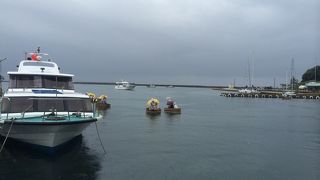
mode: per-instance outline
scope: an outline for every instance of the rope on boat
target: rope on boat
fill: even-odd
[[[107,154],[106,150],[105,150],[104,146],[100,137],[100,135],[97,125],[97,124],[95,121],[96,130],[100,143],[105,155]]]
[[[3,149],[8,137],[10,133],[15,119],[12,119],[11,124],[6,136],[4,141],[1,147],[0,152],[1,153]]]

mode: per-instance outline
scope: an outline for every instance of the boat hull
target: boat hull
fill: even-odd
[[[110,104],[98,103],[97,102],[96,106],[98,110],[105,110],[110,108],[112,106]]]
[[[175,114],[180,114],[181,112],[181,108],[164,108],[164,112],[166,113]]]
[[[161,108],[155,109],[156,110],[151,110],[147,108],[146,109],[146,114],[153,115],[157,115],[161,114]]]
[[[120,90],[132,90],[136,87],[134,86],[129,86],[125,87],[121,86],[115,86],[115,89]]]
[[[12,138],[18,141],[22,141],[23,142],[46,147],[53,148],[67,142],[80,135],[81,135],[82,131],[92,123],[96,121],[96,118],[91,120],[82,122],[52,124],[44,123],[22,123],[14,122],[9,135],[9,138]],[[0,125],[0,135],[6,136],[12,122],[8,122]]]

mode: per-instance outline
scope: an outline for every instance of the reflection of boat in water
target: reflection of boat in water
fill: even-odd
[[[116,82],[116,84],[115,89],[122,90],[133,90],[135,87],[136,86],[132,83],[130,83],[126,81],[121,80],[123,81],[119,82]]]
[[[167,106],[168,107],[164,108],[164,112],[166,113],[173,114],[179,114],[181,113],[181,109],[171,97],[167,97],[166,100],[167,98]]]
[[[25,60],[21,61],[18,67],[18,71],[8,72],[10,80],[9,87],[2,100],[2,108],[0,126],[0,134],[16,140],[35,145],[39,145],[45,149],[51,150],[81,134],[84,129],[92,123],[97,121],[100,117],[95,115],[89,98],[87,95],[75,92],[72,79],[73,75],[60,73],[58,66],[55,62],[36,59],[32,58],[34,60]],[[37,56],[47,57],[47,54],[42,53],[38,50]]]
[[[161,108],[159,108],[160,102],[157,98],[152,98],[148,100],[146,106],[147,106],[146,109],[146,113],[152,115],[156,115],[161,114]]]
[[[1,168],[1,175],[0,179],[30,179],[34,180],[53,179],[97,179],[98,173],[101,169],[101,159],[98,157],[96,152],[91,152],[90,148],[82,136],[80,135],[68,142],[64,147],[54,154],[44,154],[34,150],[34,146],[29,146],[23,143],[14,141],[8,141],[3,152],[5,156],[1,160],[0,164]],[[12,168],[14,167],[22,167],[20,168]]]

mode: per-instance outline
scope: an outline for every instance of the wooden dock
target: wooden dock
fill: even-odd
[[[228,97],[249,98],[273,98],[290,99],[311,99],[320,100],[320,93],[297,93],[296,95],[290,96],[283,96],[282,93],[274,93],[276,92],[270,93],[266,92],[254,93],[249,93],[231,92],[225,92],[221,93],[221,96]]]

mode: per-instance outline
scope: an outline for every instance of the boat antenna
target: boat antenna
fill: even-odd
[[[40,47],[37,47],[37,53],[40,53]]]

